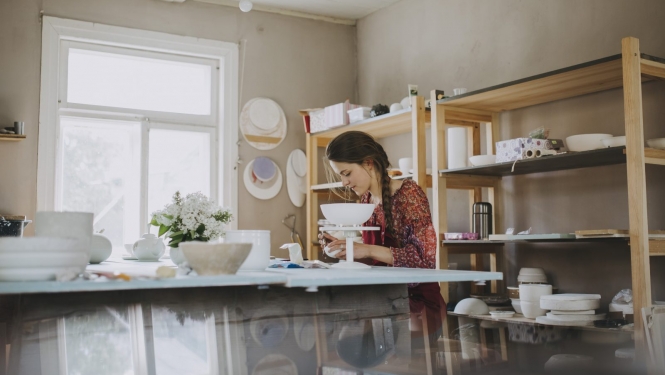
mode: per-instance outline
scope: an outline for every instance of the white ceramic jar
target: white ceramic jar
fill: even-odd
[[[253,245],[249,255],[240,267],[239,271],[262,271],[270,265],[270,249],[271,245],[270,240],[270,231],[266,230],[227,230],[224,241],[226,243],[252,243]]]

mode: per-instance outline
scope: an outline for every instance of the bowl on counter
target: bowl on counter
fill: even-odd
[[[351,203],[338,203],[336,204],[324,204],[320,205],[323,214],[327,220],[336,225],[361,225],[367,221],[371,216],[374,210],[375,204]]]
[[[213,243],[197,242],[182,242],[178,245],[188,263],[200,276],[219,275],[224,274],[231,275],[236,274],[240,267],[247,258],[252,248],[252,243]]]
[[[487,304],[481,300],[476,298],[466,298],[457,303],[455,307],[454,312],[458,314],[475,315],[485,315],[489,314],[489,308]]]
[[[469,162],[470,162],[472,166],[481,166],[485,165],[494,164],[496,163],[496,155],[477,155],[469,157]]]
[[[616,147],[625,146],[626,144],[626,137],[624,136],[615,136],[617,137],[607,138],[601,140],[604,146],[609,148],[610,147]]]
[[[582,134],[570,136],[566,138],[566,144],[569,151],[579,152],[605,148],[605,146],[602,141],[604,139],[613,138],[613,135],[609,134]]]
[[[658,149],[665,149],[665,138],[653,138],[655,139],[650,139],[646,141],[648,147]]]

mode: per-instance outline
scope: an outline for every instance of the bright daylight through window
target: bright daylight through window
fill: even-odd
[[[228,159],[235,154],[224,149],[233,139],[225,128],[236,112],[228,109],[236,98],[226,85],[235,85],[234,71],[236,54],[235,45],[221,42],[201,40],[67,20],[49,19],[45,29],[52,22],[55,38],[44,36],[45,45],[51,42],[50,50],[59,50],[58,54],[44,55],[40,138],[39,185],[42,190],[39,195],[38,210],[94,212],[94,231],[102,231],[112,242],[114,255],[124,254],[124,244],[132,243],[147,231],[150,214],[168,204],[176,191],[186,194],[198,191],[224,205],[232,195]],[[63,35],[71,29],[70,24],[80,27],[80,32],[90,31],[90,38]],[[57,100],[57,107],[47,105]]]

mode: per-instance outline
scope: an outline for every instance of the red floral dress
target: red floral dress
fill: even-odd
[[[364,226],[379,226],[381,231],[363,231],[363,243],[390,247],[393,257],[393,267],[436,269],[436,256],[437,240],[432,221],[427,196],[417,183],[411,180],[404,180],[401,187],[395,192],[392,199],[393,232],[395,237],[386,231],[385,218],[382,203],[376,206],[372,215]],[[445,303],[441,297],[439,283],[409,284],[410,309],[412,313],[421,313],[427,307],[428,327],[434,327],[433,333],[441,327],[441,312],[445,310]],[[371,193],[368,191],[361,198],[361,203],[371,203]],[[387,264],[370,259],[369,264],[379,266],[387,266]]]

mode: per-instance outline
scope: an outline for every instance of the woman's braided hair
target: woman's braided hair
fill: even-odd
[[[388,170],[391,166],[386,153],[381,145],[373,137],[366,133],[359,131],[348,131],[334,138],[327,146],[325,156],[328,161],[359,164],[360,165],[369,160],[373,162],[378,178],[378,182],[381,188],[382,194],[382,205],[384,213],[386,229],[387,233],[392,233],[393,228],[392,207],[392,197],[390,193],[390,185],[391,179],[388,174]],[[328,162],[323,164],[328,168],[330,181],[332,175]]]

